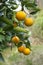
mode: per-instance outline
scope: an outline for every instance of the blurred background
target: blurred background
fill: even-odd
[[[31,27],[27,28],[31,31],[30,41],[31,39],[31,47],[32,51],[30,55],[26,56],[18,52],[16,47],[12,49],[12,50],[11,52],[10,48],[4,50],[2,54],[3,54],[3,58],[1,54],[0,59],[0,65],[43,65],[43,0],[35,0],[35,1],[39,7],[40,9],[41,10],[34,14],[32,12],[33,12],[33,10],[31,11],[24,7],[24,9],[28,15],[32,16],[35,20],[34,19],[34,23]],[[17,11],[21,10],[22,6],[21,8],[21,5],[20,1],[16,0],[17,4],[19,4],[19,7],[15,10]],[[30,13],[32,13],[33,14],[29,14]]]

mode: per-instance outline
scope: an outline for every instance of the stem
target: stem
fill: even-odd
[[[22,10],[23,12],[24,8],[23,5],[24,7],[23,1],[24,0],[21,1]]]
[[[24,9],[23,4],[22,6],[22,12]]]
[[[4,13],[4,17],[6,17],[6,8],[5,6]]]

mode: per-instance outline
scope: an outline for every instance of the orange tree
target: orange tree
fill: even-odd
[[[28,15],[27,17],[27,14],[24,8],[27,8],[27,10],[31,11],[30,14],[33,14],[37,12],[38,11],[39,11],[38,7],[37,6],[37,2],[36,4],[35,0],[17,0],[21,3],[21,7],[22,7],[20,11],[16,11],[17,7],[18,9],[19,4],[17,4],[16,0],[0,0],[0,54],[1,52],[2,51],[6,48],[11,47],[11,51],[12,49],[12,47],[17,46],[18,50],[21,51],[26,55],[30,54],[30,47],[29,34],[30,33],[28,28],[27,30],[27,27],[31,26],[33,23],[33,19]],[[23,46],[24,46],[24,47],[23,48]]]

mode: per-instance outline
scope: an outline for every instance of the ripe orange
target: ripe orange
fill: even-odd
[[[15,36],[12,38],[12,42],[19,43],[20,41],[19,37]]]
[[[31,51],[30,50],[29,48],[25,48],[23,51],[24,55],[29,55]]]
[[[25,25],[27,26],[31,26],[33,23],[33,19],[31,18],[26,18],[24,22]]]
[[[19,20],[24,20],[26,16],[26,13],[23,11],[18,11],[16,14],[16,18]]]
[[[18,46],[18,51],[20,52],[24,52],[23,51],[25,47],[24,46],[20,46],[19,48]]]

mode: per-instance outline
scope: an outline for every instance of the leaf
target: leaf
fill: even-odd
[[[23,37],[24,37],[25,40],[29,38],[31,34],[31,32],[27,32],[29,33],[24,33]]]
[[[18,47],[22,46],[23,42],[19,42],[17,46]]]
[[[5,17],[1,16],[0,15],[0,20],[1,20],[5,23],[9,25],[12,25],[12,21]]]
[[[6,39],[5,40],[9,42],[11,41],[11,36],[6,35],[5,37]]]
[[[19,22],[16,18],[15,16],[16,14],[17,13],[13,12],[12,20],[18,23]]]
[[[9,1],[10,5],[11,4],[17,5],[16,2],[12,1],[13,2]]]
[[[23,43],[27,46],[26,47],[31,49],[30,41],[28,40],[27,40]]]
[[[15,27],[14,30],[20,32],[26,32],[24,33],[30,32],[24,28],[17,26],[19,27]]]
[[[5,39],[4,35],[0,35],[0,41],[1,43],[4,39],[5,41]]]
[[[17,8],[18,6],[16,4],[15,6],[11,6],[11,10],[12,8],[13,10]]]
[[[3,28],[0,28],[0,34],[3,33],[1,34],[5,34],[5,31],[3,31]]]

